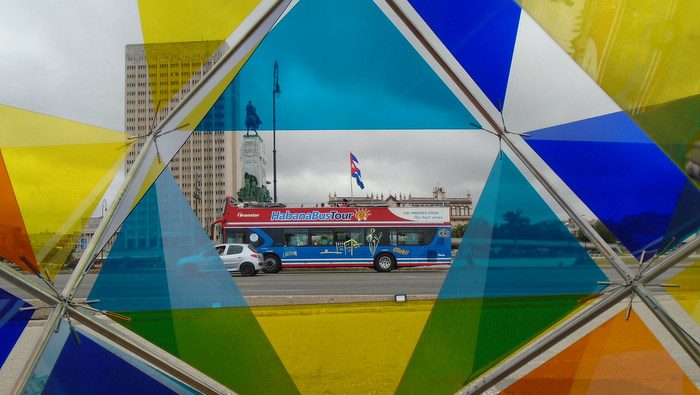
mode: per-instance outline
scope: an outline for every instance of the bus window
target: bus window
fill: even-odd
[[[365,245],[366,241],[365,237],[364,230],[363,228],[352,228],[354,229],[350,229],[350,238],[356,242],[360,245]]]
[[[366,231],[365,243],[369,243],[369,238],[371,237],[375,239],[378,237],[379,241],[378,245],[390,245],[390,236],[389,236],[391,228],[367,228]]]
[[[244,243],[246,230],[247,229],[232,228],[226,229],[225,236],[225,243]]]
[[[335,230],[334,233],[335,238],[336,242],[341,243],[342,243],[351,239],[350,233],[349,230]]]
[[[398,245],[398,237],[397,230],[395,229],[390,229],[389,232],[389,244],[392,245]]]
[[[285,246],[305,246],[309,245],[308,234],[307,229],[285,229]]]
[[[333,231],[328,229],[312,229],[309,233],[310,237],[310,241],[311,245],[320,246],[324,246],[333,245]]]
[[[424,228],[400,228],[396,230],[396,245],[422,245],[424,238]]]

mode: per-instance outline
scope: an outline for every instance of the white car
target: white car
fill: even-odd
[[[255,276],[264,266],[264,260],[263,255],[258,252],[255,247],[249,244],[232,243],[230,244],[220,244],[215,246],[216,251],[218,252],[226,268],[230,272],[240,272],[242,276]]]

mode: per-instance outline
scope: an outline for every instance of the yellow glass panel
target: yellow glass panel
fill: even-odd
[[[80,144],[113,143],[119,142],[123,144],[127,141],[124,133],[119,132],[108,129],[73,121],[45,115],[0,104],[0,148],[44,146]]]
[[[206,0],[193,2],[188,0],[139,0],[139,9],[147,61],[150,75],[156,75],[173,62],[177,64],[177,70],[171,68],[164,79],[151,79],[150,84],[154,108],[161,109],[166,108],[168,103],[183,86],[182,81],[189,81],[199,67],[180,67],[182,60],[187,58],[193,65],[206,64],[222,43],[259,4],[261,0]]]
[[[397,387],[433,306],[434,301],[412,301],[402,305],[394,302],[337,304],[292,306],[264,306],[251,308],[254,314],[301,393],[394,393]]]
[[[40,269],[48,271],[51,278],[60,270],[75,246],[83,226],[90,217],[121,165],[129,146],[123,142],[117,143],[86,144],[28,147],[20,148],[3,148],[3,155],[9,176],[32,247]]]
[[[700,260],[696,262],[667,281],[668,283],[680,285],[678,288],[667,288],[668,291],[687,313],[700,325]]]

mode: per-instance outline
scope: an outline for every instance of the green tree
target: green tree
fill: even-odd
[[[596,232],[601,236],[606,243],[617,243],[618,241],[614,235],[599,219],[591,223],[591,225]],[[585,235],[580,229],[576,230],[574,235],[577,240],[581,241],[586,242],[590,241],[586,235]]]
[[[466,230],[467,225],[465,224],[461,224],[453,227],[452,232],[452,237],[455,238],[461,238],[463,237]]]

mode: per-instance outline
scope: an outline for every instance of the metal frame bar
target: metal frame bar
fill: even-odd
[[[689,337],[670,317],[643,284],[636,284],[639,280],[622,260],[582,216],[571,205],[517,146],[505,129],[492,115],[493,109],[489,110],[480,102],[462,79],[452,68],[449,63],[422,30],[404,10],[413,8],[404,0],[383,0],[431,57],[475,108],[488,124],[506,144],[535,178],[574,221],[623,278],[627,283],[613,294],[617,296],[631,294],[633,290],[640,296],[663,324],[696,362],[700,365],[700,359],[696,359],[696,355],[700,357],[697,346]],[[501,370],[493,370],[485,374],[477,390],[490,386],[505,376],[498,372],[512,371],[542,352],[548,347],[555,343],[554,339],[566,337],[577,327],[565,323],[549,335],[544,342],[540,342],[526,353],[520,354]],[[654,273],[660,273],[678,261],[662,264],[664,269]],[[569,322],[579,323],[580,318],[574,317]],[[599,314],[595,313],[584,314],[584,319],[590,319],[592,314]],[[493,105],[488,101],[489,109]]]
[[[642,283],[647,284],[655,279],[669,269],[698,250],[700,247],[700,234],[693,239],[689,241],[684,245],[677,249],[666,257],[665,259],[642,274],[639,281]]]
[[[202,375],[192,374],[197,370],[184,370],[183,366],[190,366],[167,353],[156,355],[146,355],[143,350],[156,347],[149,342],[134,336],[128,336],[115,332],[89,315],[84,314],[68,304],[73,298],[75,292],[96,255],[95,251],[107,227],[113,220],[119,205],[123,200],[137,173],[142,167],[144,158],[162,130],[176,130],[180,128],[180,122],[186,115],[183,110],[187,110],[193,101],[196,105],[201,96],[205,96],[210,92],[202,92],[206,89],[212,90],[228,72],[226,68],[231,63],[237,65],[257,43],[256,37],[261,38],[268,32],[290,4],[291,0],[271,0],[266,3],[267,7],[253,24],[248,26],[236,43],[171,112],[165,117],[148,138],[135,160],[134,166],[122,185],[112,205],[99,225],[60,295],[52,295],[30,283],[8,274],[9,269],[0,271],[0,275],[40,299],[54,305],[53,310],[27,362],[13,383],[13,393],[22,393],[41,355],[56,324],[65,313],[73,317],[102,335],[119,344],[132,353],[144,357],[158,369],[170,375],[175,375],[185,383],[206,393],[221,393],[222,385],[212,380],[201,380]]]

